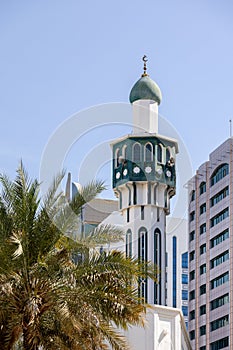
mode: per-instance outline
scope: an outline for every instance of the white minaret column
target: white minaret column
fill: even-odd
[[[132,106],[133,112],[133,134],[141,134],[145,132],[148,133],[157,134],[158,132],[158,103],[154,101],[142,99],[143,100],[138,100],[134,102],[133,102]]]
[[[148,75],[146,71],[146,58],[144,55],[144,72],[141,77],[132,88],[129,99],[132,105],[133,123],[133,129],[131,134],[117,140],[112,144],[113,150],[113,188],[119,199],[120,207],[124,220],[124,227],[126,235],[126,254],[146,261],[150,261],[158,266],[158,285],[152,279],[140,280],[138,291],[140,295],[144,297],[149,304],[155,304],[166,305],[166,216],[169,212],[169,205],[170,199],[175,193],[175,157],[178,150],[176,141],[158,134],[158,107],[162,98],[160,89],[157,85]]]

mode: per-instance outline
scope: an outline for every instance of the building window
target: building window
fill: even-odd
[[[144,220],[144,206],[141,206],[141,220]]]
[[[211,322],[210,325],[210,331],[214,331],[225,326],[229,324],[229,316],[227,315],[224,316]]]
[[[200,215],[201,215],[206,212],[206,203],[205,203],[201,205],[200,208]]]
[[[206,253],[206,244],[204,244],[200,246],[200,254],[202,254]]]
[[[153,160],[153,148],[151,144],[152,143],[147,143],[145,146],[145,161],[148,162],[152,162]]]
[[[161,233],[159,229],[157,228],[154,232],[154,264],[160,266],[161,266],[162,261],[161,252]],[[161,284],[159,283],[154,283],[154,303],[157,304],[161,304]]]
[[[195,290],[191,290],[193,291],[190,291],[189,296],[189,300],[191,300],[195,299]]]
[[[202,346],[201,345],[200,350],[206,350],[206,345]]]
[[[225,338],[220,339],[214,342],[210,343],[210,350],[219,350],[229,346],[229,337],[225,337]]]
[[[129,217],[130,212],[130,208],[127,208],[127,213],[126,211],[127,216],[126,220],[127,218],[127,224],[130,220],[130,215]]]
[[[206,334],[206,325],[204,325],[200,327],[200,336],[202,336]]]
[[[182,284],[188,284],[188,275],[186,274],[182,274]]]
[[[195,270],[192,270],[190,273],[190,281],[195,279]]]
[[[191,193],[190,198],[191,202],[195,200],[195,190],[192,190]]]
[[[189,332],[190,340],[194,340],[195,338],[195,330],[193,330]]]
[[[228,175],[229,171],[229,165],[225,163],[225,164],[220,165],[214,172],[213,175],[212,175],[210,180],[211,186],[215,185],[215,184],[227,175]]]
[[[204,274],[205,272],[206,274],[206,264],[204,264],[200,266],[200,275]]]
[[[174,235],[173,237],[173,307],[176,307],[177,291],[177,239]]]
[[[190,261],[194,260],[195,256],[195,251],[194,250],[190,252]]]
[[[135,182],[133,182],[133,204],[136,205],[137,203],[137,187]]]
[[[162,147],[159,143],[159,145],[157,145],[157,162],[162,163]]]
[[[215,299],[210,302],[210,309],[213,310],[222,306],[229,303],[229,294],[225,294]]]
[[[206,223],[205,223],[201,225],[200,228],[200,234],[202,234],[206,232]]]
[[[132,158],[133,162],[137,162],[136,163],[141,161],[141,145],[139,143],[135,143],[133,146],[133,153]]]
[[[199,189],[200,190],[199,194],[200,192],[200,195],[206,192],[206,182],[201,182]]]
[[[189,315],[189,319],[190,321],[194,319],[195,319],[195,310],[191,310],[193,311],[190,311]]]
[[[190,242],[194,240],[195,238],[195,231],[191,231],[193,232],[190,232],[189,237]]]
[[[188,291],[186,290],[182,290],[182,300],[186,300],[184,301],[188,300]]]
[[[212,259],[210,262],[210,267],[211,269],[223,263],[228,260],[229,260],[229,252],[228,250],[226,251]]]
[[[228,186],[226,187],[210,199],[210,205],[211,207],[218,203],[219,202],[227,196],[229,195],[229,188]]]
[[[222,221],[229,216],[229,208],[227,208],[225,209],[213,217],[210,221],[211,227],[215,226],[216,225]]]
[[[138,256],[140,261],[147,261],[147,232],[145,228],[141,228],[139,229],[138,238]],[[139,295],[147,301],[147,280],[142,278],[140,278],[139,281]]]
[[[200,286],[200,295],[206,294],[206,284],[204,284]]]
[[[188,252],[186,252],[182,254],[182,268],[187,269],[188,267]]]
[[[229,230],[227,229],[225,230],[210,240],[210,247],[212,248],[221,243],[227,239],[229,238]]]
[[[205,304],[201,306],[200,307],[200,315],[202,315],[206,314],[206,304]]]
[[[210,281],[211,289],[213,289],[219,286],[224,284],[225,283],[229,281],[229,272],[227,272],[222,275]]]
[[[132,257],[132,233],[130,229],[128,231],[127,229],[126,238],[126,256],[128,257]]]
[[[190,214],[190,222],[194,220],[195,218],[195,211],[192,211]]]
[[[184,316],[188,316],[188,306],[182,306],[183,317]]]
[[[119,165],[119,153],[120,151],[118,147],[115,152],[115,167],[118,167]]]

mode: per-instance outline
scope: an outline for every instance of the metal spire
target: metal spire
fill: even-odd
[[[144,55],[142,59],[144,63],[144,69],[143,67],[144,70],[144,74],[143,72],[142,77],[147,76],[148,76],[147,71],[147,62],[148,60],[146,55]]]

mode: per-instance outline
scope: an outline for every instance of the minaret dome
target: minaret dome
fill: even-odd
[[[144,65],[144,72],[139,80],[136,82],[131,90],[129,98],[130,102],[131,103],[132,103],[138,100],[150,100],[154,101],[158,103],[158,105],[160,104],[162,99],[162,95],[159,86],[151,79],[147,73],[147,69],[146,64],[147,60],[146,56],[143,57]]]

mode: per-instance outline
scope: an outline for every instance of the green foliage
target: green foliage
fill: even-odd
[[[126,341],[117,328],[127,329],[129,325],[144,324],[142,315],[146,305],[138,298],[137,281],[143,272],[149,277],[154,278],[156,272],[150,264],[141,263],[134,259],[126,258],[123,253],[117,252],[99,254],[95,248],[110,241],[116,242],[122,239],[122,232],[109,225],[97,228],[86,238],[79,236],[79,216],[82,206],[103,190],[103,182],[90,183],[68,204],[63,193],[57,191],[65,174],[58,175],[43,200],[39,197],[40,183],[29,178],[21,163],[14,181],[10,181],[7,176],[1,174],[2,193],[0,197],[0,349],[5,350],[45,350],[77,350],[108,349],[108,343],[116,350],[128,349]]]

